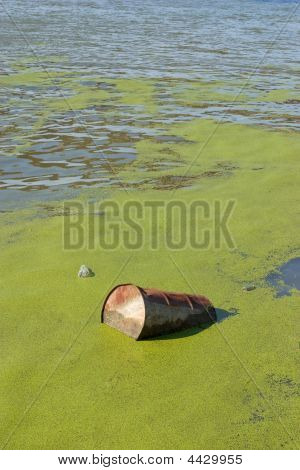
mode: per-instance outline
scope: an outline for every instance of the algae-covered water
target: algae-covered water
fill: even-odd
[[[0,164],[1,326],[0,440],[2,448],[57,448],[200,449],[299,448],[299,263],[299,208],[299,11],[294,1],[153,1],[112,2],[90,1],[0,1]],[[159,215],[157,249],[153,250],[151,219],[138,219],[146,237],[141,248],[106,249],[86,240],[78,250],[65,250],[63,243],[63,227],[69,217],[63,206],[64,201],[80,202],[86,226],[99,222],[102,212],[90,214],[90,202],[112,200],[122,206],[125,202],[176,201],[188,205],[194,201],[205,201],[210,205],[236,201],[229,225],[234,246],[209,244],[205,249],[194,249],[188,242],[184,249],[170,250],[164,241],[164,217]],[[205,329],[137,342],[99,323],[101,305],[111,286],[128,281],[142,286],[208,295],[224,321]],[[77,271],[83,263],[92,267],[95,277],[78,280]],[[284,283],[285,266],[296,266],[287,288]],[[179,220],[175,220],[172,229],[175,238],[183,230]],[[128,228],[123,220],[119,221],[121,236]],[[100,225],[99,239],[104,238],[105,227]],[[250,284],[254,290],[242,289]]]

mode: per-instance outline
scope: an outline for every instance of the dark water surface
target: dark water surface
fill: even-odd
[[[114,183],[115,177],[107,167],[107,161],[117,171],[137,158],[136,143],[145,137],[157,142],[177,142],[176,136],[167,137],[167,128],[174,123],[200,117],[293,130],[299,128],[299,102],[296,93],[299,88],[299,10],[295,12],[296,2],[288,1],[216,0],[126,1],[18,0],[4,1],[0,6],[0,200],[42,199],[49,193],[59,195],[64,190],[74,191],[89,185],[105,187]],[[195,97],[192,87],[203,82],[203,93]],[[103,100],[101,93],[108,94]]]
[[[291,290],[294,289],[300,290],[300,256],[292,259],[280,266],[278,270],[271,273],[266,277],[268,284],[275,288],[277,297],[281,297],[287,295],[291,295]]]

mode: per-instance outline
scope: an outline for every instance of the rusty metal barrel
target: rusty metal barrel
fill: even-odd
[[[123,284],[113,288],[108,295],[103,305],[101,317],[101,322],[106,324],[116,329],[137,340],[158,336],[189,328],[202,326],[216,321],[216,311],[210,300],[203,296],[199,295],[192,295],[180,293],[166,292],[159,290],[150,288],[144,288],[131,284]]]

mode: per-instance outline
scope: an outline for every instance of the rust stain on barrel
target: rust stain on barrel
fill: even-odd
[[[182,293],[168,292],[152,288],[144,288],[130,284],[125,284],[114,287],[105,300],[102,309],[101,322],[106,324],[132,337],[136,340],[170,333],[176,331],[215,322],[216,320],[216,312],[210,300],[201,295],[193,295]]]

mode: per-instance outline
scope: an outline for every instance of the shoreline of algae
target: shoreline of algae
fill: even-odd
[[[229,224],[237,249],[182,250],[170,253],[162,243],[157,251],[151,251],[148,245],[151,227],[145,222],[146,239],[144,248],[135,252],[121,248],[116,251],[90,250],[64,251],[62,245],[62,216],[44,217],[35,209],[1,215],[1,266],[5,275],[1,282],[1,329],[3,333],[1,367],[3,374],[1,400],[3,408],[0,442],[8,448],[30,449],[65,448],[202,449],[286,449],[297,448],[297,417],[295,412],[300,394],[297,372],[298,349],[297,314],[298,292],[278,299],[264,280],[269,272],[298,253],[297,234],[297,204],[295,197],[299,177],[290,169],[296,167],[299,142],[297,134],[266,131],[262,129],[223,124],[217,131],[215,138],[201,156],[201,168],[210,168],[213,161],[231,162],[237,167],[230,176],[207,178],[196,188],[162,191],[147,189],[140,191],[111,190],[108,196],[123,204],[126,200],[179,200],[187,203],[195,199],[207,201],[237,199],[236,207]],[[101,302],[112,286],[124,282],[175,291],[192,292],[207,295],[217,308],[237,310],[238,314],[197,334],[180,334],[138,343],[100,323]],[[171,128],[169,132],[197,143],[191,145],[180,143],[182,157],[187,164],[193,161],[197,144],[204,142],[214,122],[197,120]],[[84,281],[77,278],[77,271],[82,262],[90,265],[97,275]],[[47,385],[8,441],[8,436],[45,381]],[[139,157],[148,161],[154,149],[145,142],[140,144]],[[246,281],[257,285],[256,291],[244,292],[242,286]],[[55,215],[60,212],[61,204],[49,203]],[[89,198],[89,191],[83,191],[81,201]],[[181,232],[178,221],[174,226],[174,234]],[[252,169],[259,163],[263,170]],[[97,195],[100,190],[94,189],[91,194]],[[195,162],[190,172],[198,168]]]

